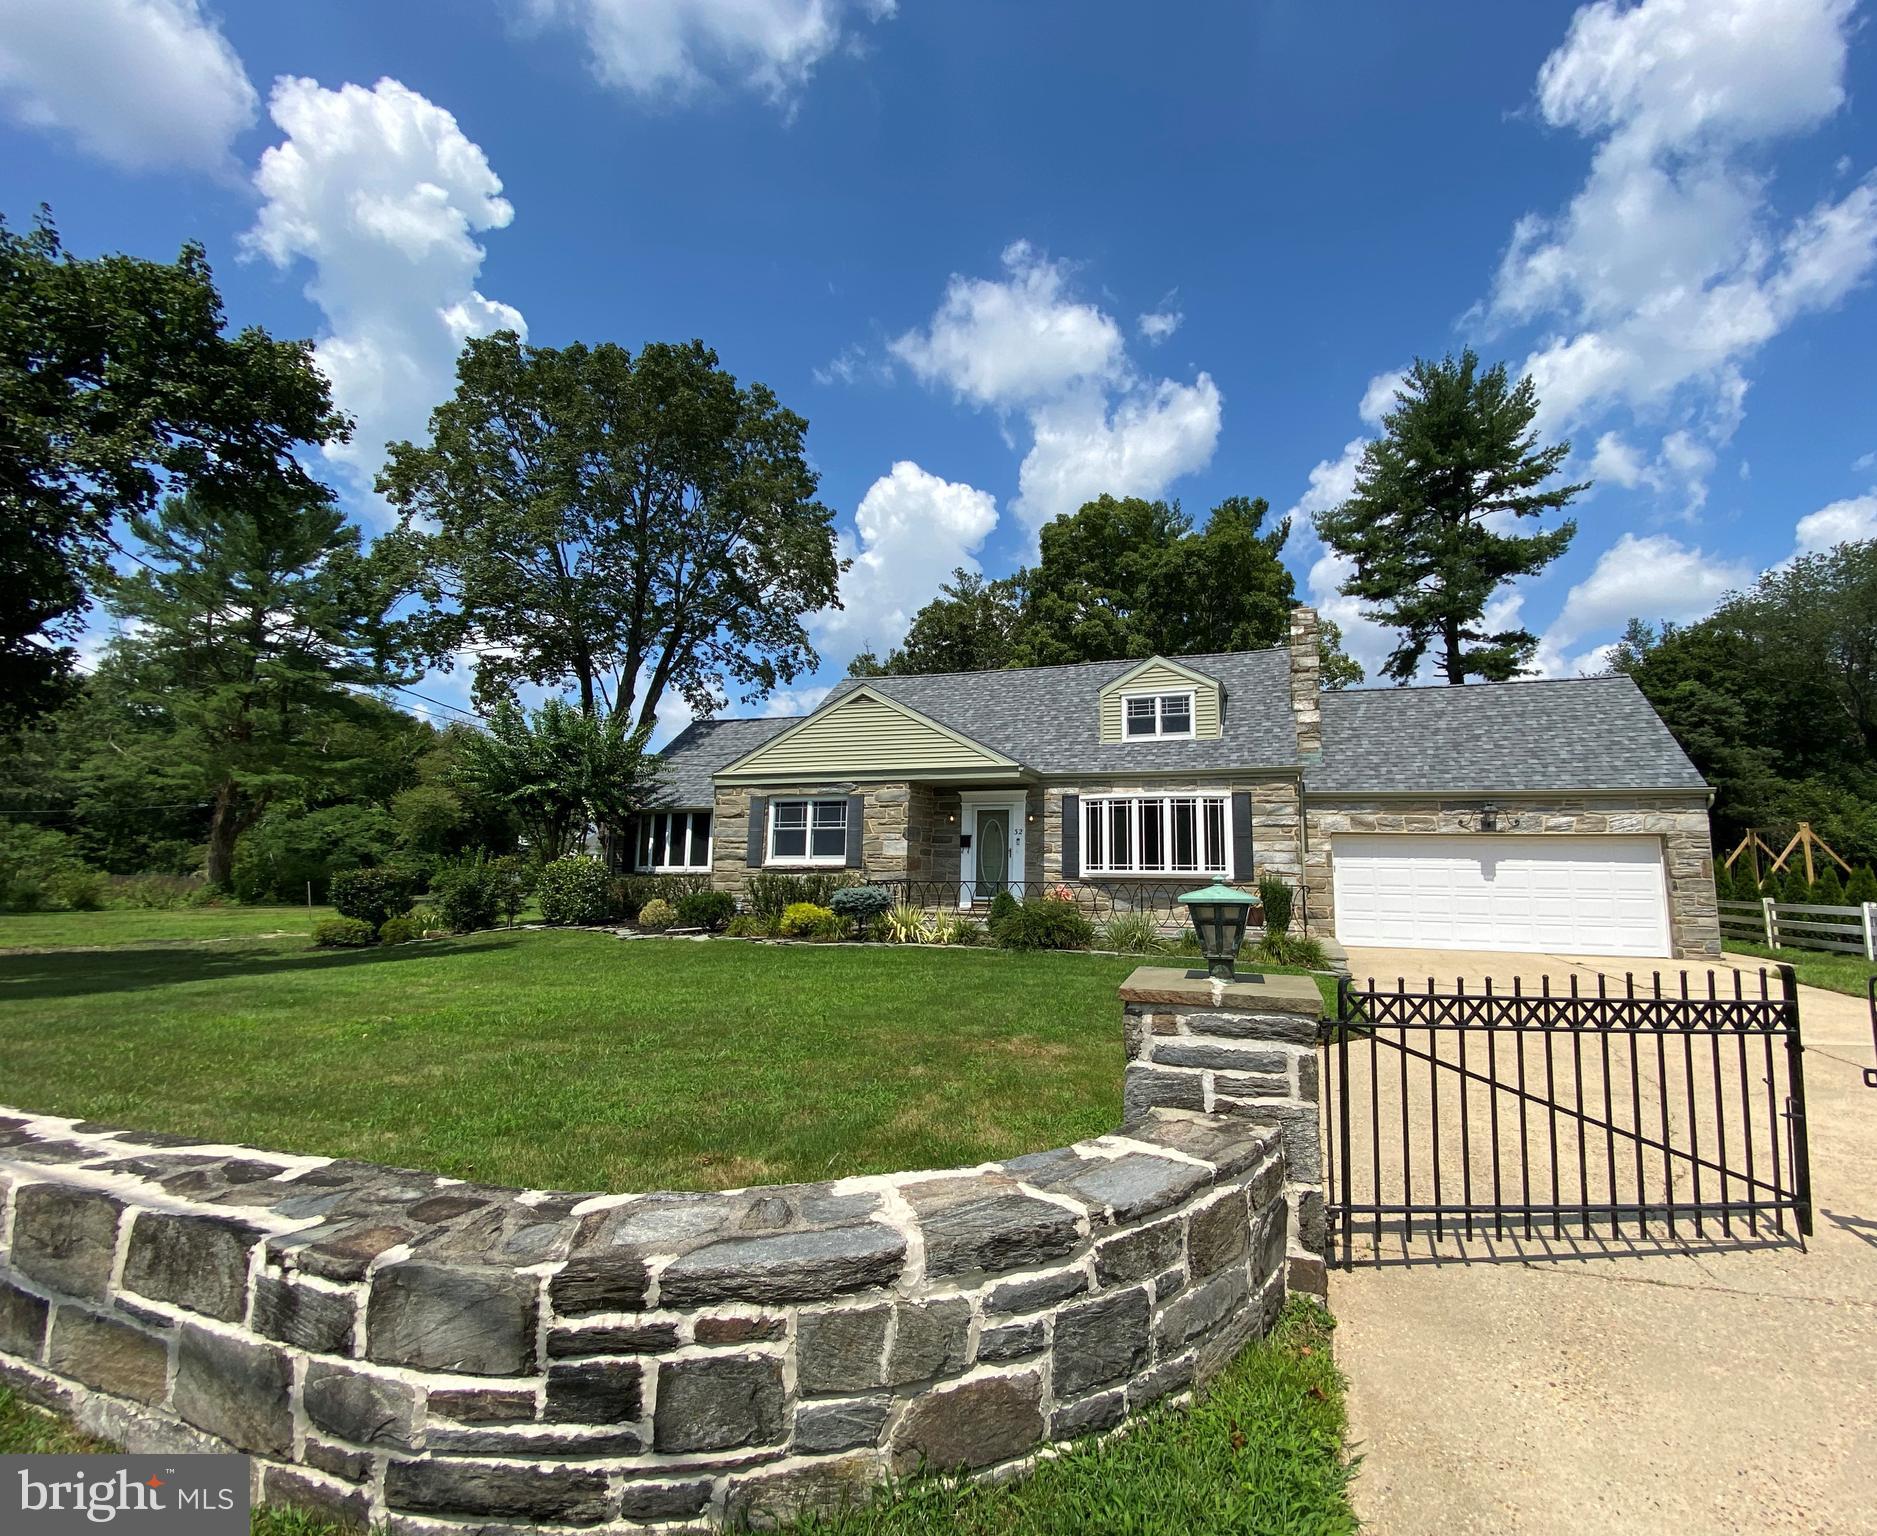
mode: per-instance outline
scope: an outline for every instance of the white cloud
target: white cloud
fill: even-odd
[[[1617,432],[1609,430],[1597,439],[1588,472],[1594,481],[1611,481],[1626,489],[1633,489],[1641,485],[1655,483],[1653,470],[1643,455]]]
[[[1370,426],[1379,430],[1385,417],[1396,408],[1396,396],[1406,383],[1408,371],[1404,368],[1376,374],[1369,380],[1358,408],[1358,416]]]
[[[1877,451],[1871,451],[1863,454],[1853,461],[1851,467],[1854,472],[1862,472],[1877,466]]]
[[[858,543],[842,537],[842,554],[853,560],[840,585],[843,608],[824,610],[814,621],[818,647],[843,660],[868,645],[881,652],[901,642],[917,610],[936,595],[939,587],[958,566],[977,571],[976,553],[998,522],[995,498],[990,493],[933,475],[911,461],[899,461],[867,490],[854,514]]]
[[[764,698],[762,714],[766,718],[782,718],[808,714],[818,708],[832,690],[831,685],[792,689],[777,689]]]
[[[1172,336],[1182,324],[1184,317],[1182,312],[1163,309],[1140,314],[1137,321],[1138,333],[1152,345],[1157,345]]]
[[[1795,528],[1795,553],[1824,553],[1839,544],[1877,539],[1877,490],[1862,496],[1834,502],[1800,519]]]
[[[1052,397],[1084,381],[1117,379],[1126,366],[1120,326],[1094,304],[1076,300],[1068,294],[1069,264],[1048,259],[1021,239],[1003,250],[1004,281],[953,275],[930,325],[907,332],[890,343],[890,350],[924,382],[945,384],[976,405],[1010,407]]]
[[[1550,646],[1561,649],[1587,636],[1620,628],[1632,617],[1686,621],[1706,615],[1727,592],[1750,586],[1757,572],[1749,562],[1712,555],[1663,534],[1642,536],[1626,532],[1600,556],[1591,574],[1570,589],[1559,615],[1544,636]]]
[[[1547,433],[1583,426],[1613,407],[1674,418],[1709,451],[1730,436],[1744,411],[1744,362],[1797,319],[1835,306],[1877,266],[1877,185],[1867,180],[1788,223],[1777,214],[1753,154],[1769,140],[1813,128],[1841,108],[1852,0],[1647,0],[1629,7],[1601,0],[1578,11],[1565,40],[1540,69],[1536,102],[1545,121],[1596,140],[1588,177],[1569,205],[1556,215],[1529,214],[1516,223],[1483,313],[1497,325],[1543,323],[1551,328],[1524,365],[1537,384]],[[1665,445],[1665,464],[1696,507],[1705,492],[1687,451]]]
[[[860,20],[879,22],[896,14],[896,0],[661,0],[511,0],[525,21],[537,26],[566,21],[583,29],[596,75],[605,84],[651,99],[684,99],[721,84],[743,85],[785,104],[807,82],[817,65],[840,48],[860,49],[862,35],[851,23]]]
[[[1222,424],[1222,396],[1210,376],[1202,372],[1191,386],[1167,380],[1136,389],[1111,403],[1107,396],[1092,391],[1040,408],[1032,414],[1034,441],[1019,470],[1019,495],[1012,507],[1030,524],[1037,527],[1100,495],[1157,497],[1177,478],[1209,463]]]
[[[451,114],[394,80],[327,91],[311,79],[281,78],[270,97],[270,116],[287,137],[263,155],[255,180],[265,202],[244,244],[282,269],[301,259],[314,267],[306,292],[325,314],[329,330],[317,343],[318,361],[333,383],[336,400],[358,419],[353,443],[327,451],[369,487],[389,439],[425,440],[429,411],[453,391],[455,361],[465,339],[507,328],[527,333],[520,311],[484,296],[474,285],[486,252],[473,235],[508,225],[514,213],[482,150],[465,136]]]
[[[231,142],[255,121],[259,101],[233,48],[195,0],[0,0],[0,97],[13,119],[32,127],[69,133],[86,153],[132,170],[172,167],[211,171],[231,169]]]

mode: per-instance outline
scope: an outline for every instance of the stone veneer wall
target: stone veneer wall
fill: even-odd
[[[1318,1044],[1323,1001],[1312,977],[1270,976],[1254,982],[1220,983],[1171,967],[1137,969],[1122,986],[1128,1062],[1124,1079],[1124,1113],[1132,1118],[1165,1107],[1239,1116],[1280,1127],[1284,1137],[1290,1290],[1327,1295],[1325,1186],[1322,1156]]]
[[[1497,796],[1362,799],[1352,796],[1308,801],[1305,883],[1314,930],[1334,934],[1332,837],[1338,833],[1477,833],[1483,805],[1490,799],[1498,808],[1496,835],[1656,835],[1664,843],[1671,945],[1676,958],[1716,958],[1721,952],[1709,819],[1705,798],[1680,795]]]
[[[762,871],[747,866],[751,798],[840,797],[859,792],[863,800],[862,853],[864,874],[881,879],[905,879],[913,852],[909,833],[914,789],[904,782],[858,786],[833,782],[823,785],[762,787],[718,786],[714,794],[712,887],[741,896],[747,892],[749,877]],[[778,873],[815,873],[817,869],[784,865]],[[826,873],[846,873],[841,867],[824,866]]]
[[[859,1497],[890,1471],[1018,1466],[1047,1442],[1116,1425],[1131,1411],[1192,1386],[1269,1325],[1285,1294],[1286,1174],[1281,1133],[1246,1117],[1151,1108],[1114,1135],[981,1168],[704,1194],[590,1195],[514,1191],[352,1162],[277,1154],[14,1113],[0,1115],[0,1383],[138,1451],[240,1449],[253,1454],[257,1495],[416,1532],[670,1527],[730,1523]]]

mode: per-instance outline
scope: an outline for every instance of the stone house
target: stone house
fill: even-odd
[[[741,894],[759,871],[850,871],[928,907],[982,908],[999,889],[1023,896],[1066,885],[1091,910],[1171,909],[1179,891],[1217,879],[1245,886],[1269,872],[1292,884],[1306,931],[1360,945],[1692,957],[1719,954],[1708,813],[1710,790],[1629,678],[1320,692],[1316,613],[1296,608],[1286,645],[1255,651],[985,672],[844,680],[807,716],[696,721],[668,747],[665,804],[627,829],[626,860],[636,870],[708,874],[714,886]]]

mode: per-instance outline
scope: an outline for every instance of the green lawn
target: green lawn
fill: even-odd
[[[1728,938],[1723,946],[1727,951],[1791,964],[1800,982],[1807,985],[1851,994],[1860,997],[1866,996],[1871,976],[1877,975],[1877,968],[1860,956],[1843,953],[1800,950],[1788,947],[1775,951],[1765,946]]]
[[[1102,1134],[1118,1122],[1123,1061],[1117,984],[1136,964],[1127,958],[910,947],[810,947],[668,941],[626,943],[600,932],[516,930],[364,952],[313,950],[300,908],[73,914],[0,918],[0,1034],[0,1101],[35,1110],[290,1151],[355,1157],[505,1184],[579,1189],[710,1188],[974,1163]]]
[[[790,1529],[800,1536],[1079,1536],[1094,1532],[1149,1536],[1346,1536],[1358,1528],[1347,1497],[1354,1466],[1345,1453],[1344,1384],[1331,1358],[1329,1317],[1312,1303],[1292,1302],[1269,1339],[1251,1345],[1189,1407],[1149,1410],[1121,1436],[1080,1442],[1062,1455],[1041,1461],[1025,1479],[998,1487],[949,1479],[919,1479],[897,1486],[849,1515],[801,1521]],[[0,1388],[0,1453],[109,1450],[31,1410]],[[278,1506],[255,1511],[253,1536],[340,1536],[341,1529]]]

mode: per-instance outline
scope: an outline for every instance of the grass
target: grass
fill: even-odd
[[[1791,963],[1801,984],[1866,997],[1871,977],[1877,974],[1877,966],[1859,956],[1843,953],[1799,950],[1788,947],[1775,951],[1765,946],[1729,938],[1724,946],[1728,952],[1751,955],[1773,961]]]
[[[800,1536],[1081,1536],[1341,1536],[1358,1529],[1347,1495],[1355,1465],[1345,1456],[1344,1383],[1332,1360],[1329,1315],[1313,1303],[1294,1299],[1269,1338],[1249,1346],[1189,1407],[1151,1409],[1120,1435],[1078,1443],[1017,1482],[995,1486],[954,1479],[919,1478],[890,1488],[864,1507],[834,1516],[804,1518],[788,1529]],[[58,1426],[0,1390],[0,1451],[108,1449]],[[253,1536],[339,1536],[341,1529],[284,1508],[256,1510]]]
[[[26,949],[112,948],[155,943],[199,943],[253,937],[287,936],[305,939],[315,921],[336,915],[330,906],[308,908],[303,905],[231,906],[166,909],[114,909],[91,912],[64,911],[0,915],[0,951]]]
[[[497,930],[458,939],[362,951],[313,950],[299,908],[0,917],[0,1097],[25,1109],[289,1151],[360,1158],[504,1184],[571,1189],[713,1188],[975,1163],[1104,1133],[1118,1123],[1123,1059],[1116,987],[1136,962],[1084,954],[620,941],[599,932]],[[226,931],[184,942],[179,927],[215,916]]]

